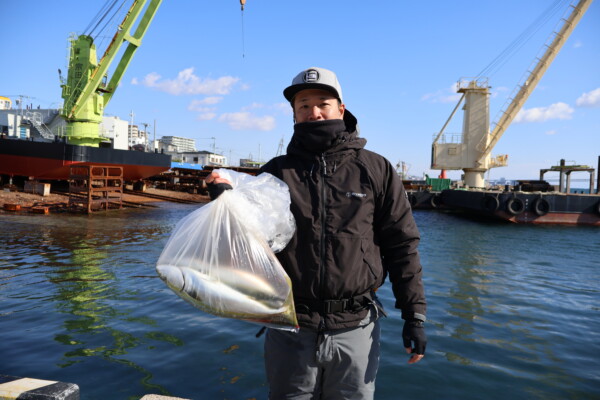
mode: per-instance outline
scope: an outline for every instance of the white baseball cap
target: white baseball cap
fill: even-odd
[[[342,97],[342,90],[335,73],[327,69],[316,67],[311,67],[301,72],[292,80],[292,84],[283,91],[284,96],[290,103],[298,92],[307,89],[320,89],[333,93],[343,104]]]

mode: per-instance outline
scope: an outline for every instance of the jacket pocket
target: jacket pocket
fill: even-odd
[[[363,255],[363,260],[365,264],[368,268],[371,274],[373,281],[373,285],[370,289],[376,289],[384,283],[385,276],[384,275],[383,268],[379,251],[371,239],[363,238],[361,241],[361,247]]]
[[[337,236],[331,238],[331,252],[332,258],[327,265],[327,286],[332,298],[345,298],[362,294],[370,290],[378,287],[383,277],[383,271],[380,262],[376,263],[376,257],[372,252],[376,250],[374,244],[369,244],[369,239],[355,236]]]

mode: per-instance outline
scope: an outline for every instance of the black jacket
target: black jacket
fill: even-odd
[[[336,140],[332,147],[320,154],[306,150],[307,146],[299,140],[298,126],[315,123],[296,124],[295,133],[287,149],[287,154],[273,159],[262,167],[262,171],[270,173],[281,179],[290,187],[291,207],[297,226],[295,234],[285,249],[276,255],[291,279],[298,319],[301,326],[310,329],[336,329],[354,327],[366,316],[367,309],[324,313],[313,307],[315,302],[353,298],[373,291],[383,284],[388,273],[396,300],[396,307],[401,309],[403,318],[410,318],[414,313],[425,314],[426,307],[418,249],[419,235],[403,185],[391,164],[382,156],[364,149],[367,140],[358,137],[355,118],[346,110],[344,124],[326,123],[326,129],[335,129]],[[306,313],[305,306],[309,304],[311,311]]]

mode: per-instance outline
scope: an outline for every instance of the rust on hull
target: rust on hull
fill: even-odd
[[[73,145],[62,142],[38,142],[15,139],[0,139],[0,174],[15,176],[25,176],[37,179],[56,180],[69,180],[70,167],[79,166],[103,165],[123,168],[123,179],[127,181],[136,181],[156,175],[170,168],[171,159],[168,155],[135,151]]]

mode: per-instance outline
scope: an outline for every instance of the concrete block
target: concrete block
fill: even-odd
[[[27,193],[34,193],[39,194],[43,196],[46,196],[50,194],[50,186],[52,186],[48,183],[41,183],[33,181],[26,181],[24,185],[24,191]]]
[[[52,400],[80,400],[79,389],[77,384],[29,378],[24,378],[5,375],[0,375],[0,399]]]

